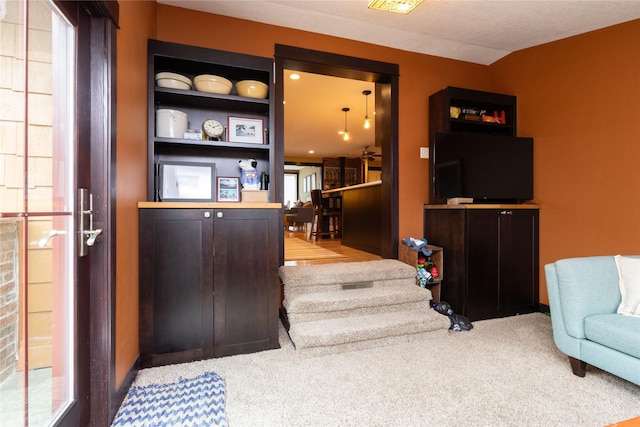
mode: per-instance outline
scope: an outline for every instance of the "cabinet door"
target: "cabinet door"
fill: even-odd
[[[191,209],[140,209],[140,340],[141,366],[145,367],[185,362],[213,356],[213,277],[211,257],[213,250],[213,223],[211,210]]]
[[[502,219],[497,210],[489,209],[480,209],[467,212],[467,282],[466,286],[467,300],[467,316],[472,320],[486,319],[500,316],[501,306],[500,294],[501,288],[499,269],[499,241],[498,236],[500,232]]]
[[[278,275],[279,257],[277,252],[279,231],[278,222],[278,209],[222,209],[215,212],[215,221],[214,282],[216,298],[215,313],[215,355],[219,356],[259,351],[278,347],[278,334],[279,280]]]
[[[500,269],[503,311],[503,315],[512,315],[537,310],[539,298],[538,267],[538,210],[522,210],[518,209],[504,212],[501,216],[500,249]]]

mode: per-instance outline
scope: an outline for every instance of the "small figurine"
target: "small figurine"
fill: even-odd
[[[254,159],[248,159],[239,161],[239,166],[241,169],[241,182],[243,190],[260,190],[260,178],[256,169],[257,165],[257,161]]]

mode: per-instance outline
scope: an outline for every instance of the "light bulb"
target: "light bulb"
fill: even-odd
[[[347,107],[343,108],[342,109],[342,110],[345,114],[345,128],[343,132],[341,132],[343,140],[344,141],[349,141],[350,139],[350,135],[347,129],[347,114],[350,109]]]

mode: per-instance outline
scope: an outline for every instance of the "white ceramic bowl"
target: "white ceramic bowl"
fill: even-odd
[[[192,88],[192,84],[191,79],[185,76],[179,74],[167,72],[156,73],[155,78],[157,86],[161,87],[179,89],[189,90]]]
[[[156,112],[156,137],[177,138],[184,138],[184,134],[188,128],[188,119],[187,114],[181,111],[172,109],[158,109]]]
[[[267,97],[268,91],[268,86],[264,83],[259,81],[253,80],[245,80],[236,82],[236,87],[238,95],[246,97],[257,98],[263,99]]]
[[[205,74],[199,75],[194,78],[194,83],[197,90],[210,93],[223,94],[229,94],[233,86],[232,82],[225,78],[220,76]]]

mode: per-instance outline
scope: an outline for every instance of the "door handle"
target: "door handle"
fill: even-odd
[[[78,235],[79,241],[79,256],[82,257],[88,255],[88,248],[94,245],[98,236],[102,233],[103,229],[93,229],[93,198],[91,193],[87,189],[81,188],[78,190],[79,220],[79,231]]]
[[[88,236],[88,238],[86,241],[86,245],[89,246],[93,246],[98,235],[102,233],[102,229],[97,229],[93,230],[83,230],[84,236]]]
[[[62,230],[50,230],[50,231],[46,237],[42,238],[38,243],[39,248],[44,248],[48,243],[50,239],[56,236],[61,235],[66,235],[67,233],[66,231]]]

